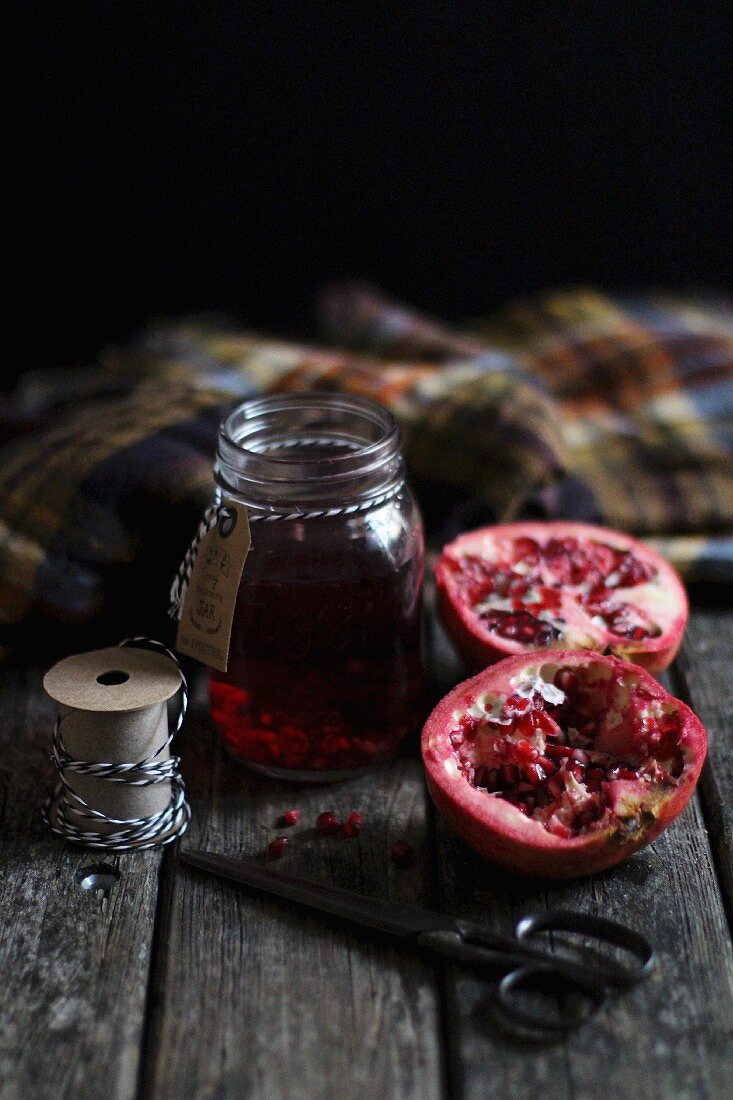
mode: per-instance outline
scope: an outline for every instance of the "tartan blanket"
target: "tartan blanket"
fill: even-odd
[[[131,346],[106,352],[93,367],[27,376],[0,412],[0,643],[70,648],[132,631],[167,637],[168,586],[212,492],[211,472],[218,422],[231,405],[256,394],[300,390],[344,390],[373,398],[390,408],[400,422],[408,466],[435,543],[478,523],[527,517],[563,517],[605,523],[652,541],[692,581],[733,581],[733,303],[715,295],[676,297],[663,294],[611,297],[589,289],[558,292],[509,307],[456,332],[359,285],[327,290],[321,304],[322,346],[304,346],[254,335],[218,319],[197,319],[151,325]]]

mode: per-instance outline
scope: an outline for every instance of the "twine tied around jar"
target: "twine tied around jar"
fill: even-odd
[[[227,506],[222,497],[221,489],[217,487],[212,504],[205,511],[195,535],[181,562],[170,589],[168,616],[175,621],[180,620],[185,597],[201,543],[205,537],[227,514]],[[249,526],[256,522],[301,521],[337,517],[370,511],[399,496],[402,490],[398,484],[374,498],[331,508],[305,511],[297,510],[277,512],[253,512],[248,509]]]

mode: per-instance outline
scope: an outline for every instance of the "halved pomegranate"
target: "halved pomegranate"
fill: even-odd
[[[550,650],[507,658],[454,688],[436,707],[423,729],[422,750],[430,793],[452,829],[479,854],[511,870],[538,877],[561,878],[588,874],[615,864],[656,838],[682,810],[694,790],[708,748],[705,729],[689,707],[671,696],[645,671],[627,662],[588,651]]]
[[[678,574],[660,555],[625,534],[597,526],[565,522],[530,522],[489,527],[466,533],[444,548],[435,568],[442,620],[468,668],[476,670],[506,655],[550,647],[588,649],[622,656],[655,672],[666,668],[676,655],[688,617],[687,595]]]

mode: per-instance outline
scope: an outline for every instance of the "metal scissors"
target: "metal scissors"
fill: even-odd
[[[629,989],[649,975],[654,965],[654,951],[645,937],[635,930],[604,918],[572,911],[550,910],[521,918],[513,935],[498,933],[479,924],[405,904],[386,901],[300,879],[271,869],[255,858],[234,859],[206,851],[181,850],[180,859],[191,867],[401,939],[413,948],[464,966],[505,972],[498,986],[497,1008],[499,1017],[516,1028],[531,1030],[543,1036],[558,1036],[582,1026],[605,1001],[609,991]],[[595,942],[595,949],[584,946],[573,956],[551,953],[546,946],[532,941],[532,937],[541,932],[577,933]],[[531,991],[558,996],[557,1008],[548,1018],[546,1001],[539,1007],[527,997]],[[626,954],[624,963],[598,949],[621,948]]]

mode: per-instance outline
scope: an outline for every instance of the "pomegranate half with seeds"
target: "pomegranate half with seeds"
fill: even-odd
[[[545,648],[589,649],[624,657],[654,672],[666,668],[676,655],[688,617],[687,595],[678,574],[660,555],[625,534],[597,526],[566,522],[530,522],[489,527],[466,533],[444,548],[435,568],[442,620],[468,668],[476,670],[507,655]]]
[[[592,873],[613,865],[655,839],[684,808],[697,782],[707,750],[707,737],[701,722],[686,705],[669,695],[645,670],[624,661],[588,651],[551,650],[507,658],[454,688],[436,707],[422,731],[422,752],[430,794],[453,830],[478,853],[512,871],[539,877],[562,878]]]

